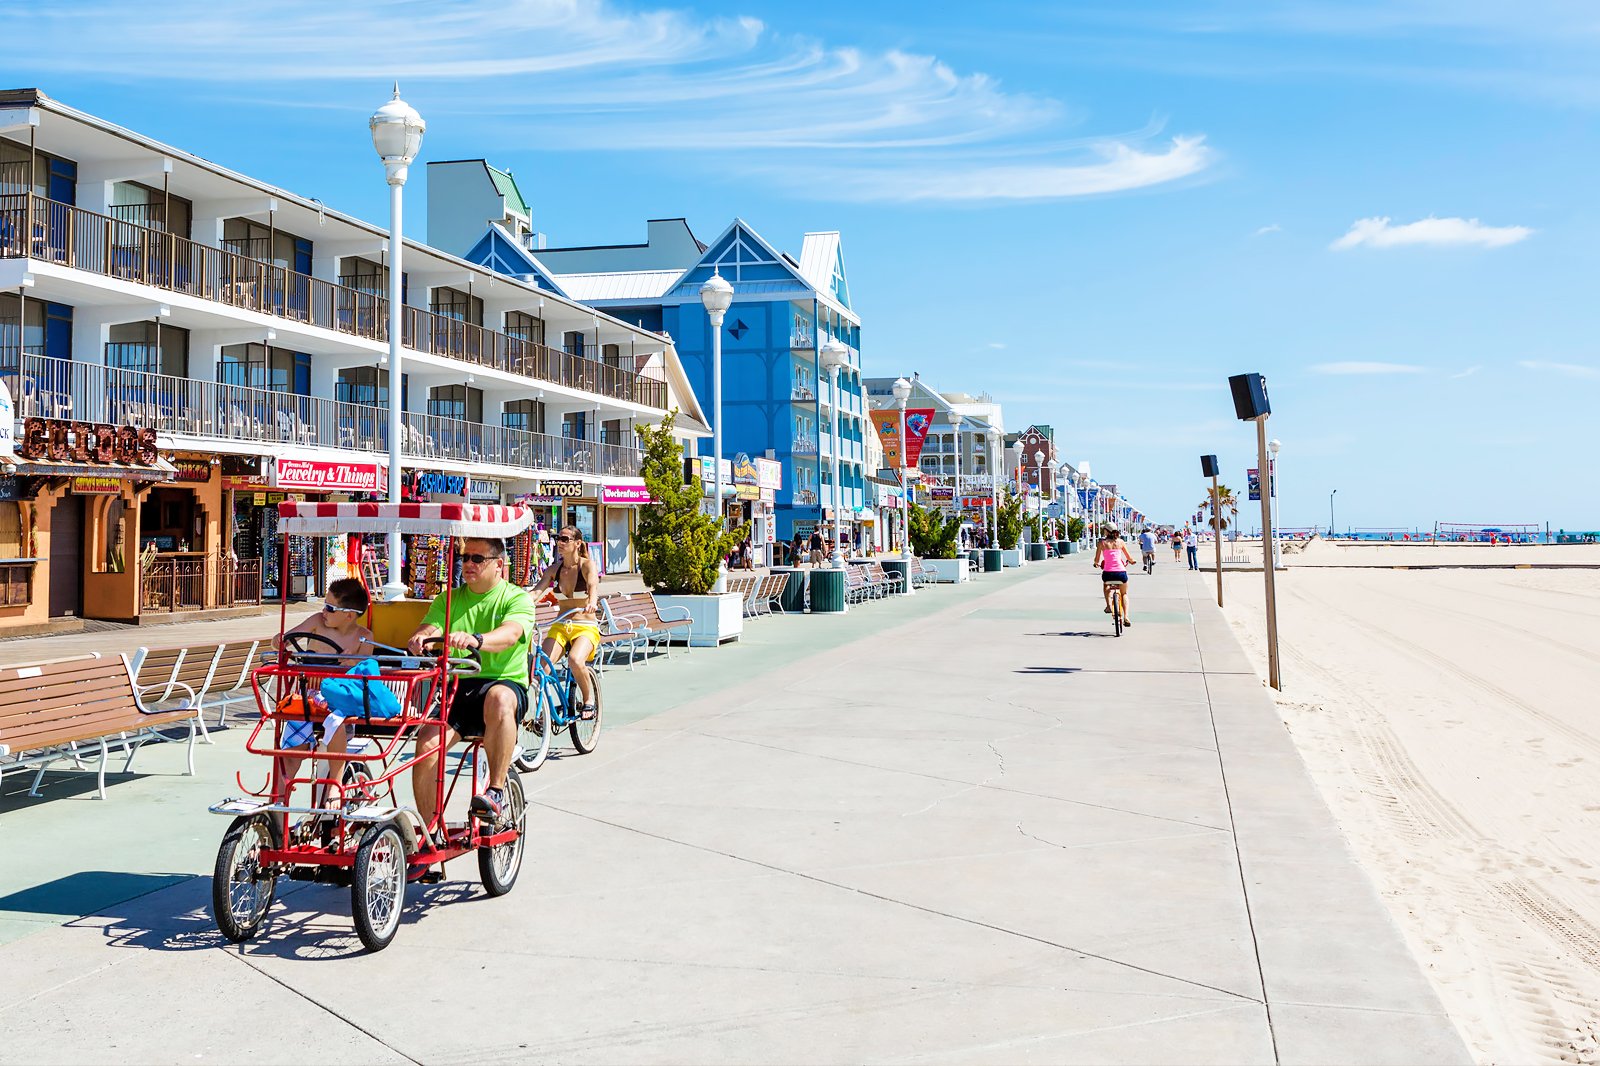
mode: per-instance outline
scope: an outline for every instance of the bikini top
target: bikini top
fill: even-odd
[[[577,579],[571,595],[586,594],[589,590],[584,572],[580,563],[578,570]],[[567,595],[561,586],[561,574],[564,567],[564,560],[557,563],[557,568],[553,583],[559,595]]]

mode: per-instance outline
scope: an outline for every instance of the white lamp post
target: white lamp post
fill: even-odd
[[[1020,439],[1013,443],[1010,450],[1012,458],[1012,468],[1015,472],[1016,487],[1018,496],[1022,498],[1024,486],[1022,471],[1024,461],[1025,449]]]
[[[722,466],[723,448],[721,348],[721,330],[725,315],[733,302],[734,288],[714,270],[713,275],[701,286],[700,295],[710,322],[712,346],[713,397],[714,505],[719,533],[725,530]],[[719,557],[718,575],[712,591],[719,594],[726,590],[726,562]]]
[[[1041,537],[1043,532],[1042,525],[1046,500],[1043,474],[1045,454],[1042,450],[1036,450],[1034,456],[1037,473],[1036,512],[1040,516]]]
[[[840,517],[842,502],[839,459],[840,444],[839,429],[841,403],[840,396],[840,371],[848,362],[848,349],[830,336],[824,343],[819,354],[822,367],[830,373],[833,389],[832,435],[833,529],[834,553],[831,560],[835,568],[844,569],[844,559],[841,540]]]
[[[911,382],[902,377],[896,379],[892,387],[894,397],[898,407],[900,416],[900,453],[903,490],[909,490],[909,443],[907,438],[906,421],[907,405],[913,389]],[[908,540],[902,537],[902,558],[910,558],[910,550]]]
[[[392,99],[371,116],[369,127],[375,149],[385,168],[390,192],[391,220],[389,239],[388,331],[389,351],[388,427],[389,447],[388,494],[390,503],[400,504],[402,413],[404,394],[401,309],[402,297],[402,194],[409,167],[418,154],[426,125],[420,114],[400,99],[396,82]],[[401,579],[401,532],[397,522],[388,536],[388,580],[381,593],[385,600],[403,599],[407,590]]]
[[[1092,496],[1088,493],[1092,484],[1090,461],[1084,460],[1078,464],[1079,479],[1085,495],[1081,503],[1084,522],[1084,537],[1083,548],[1087,549],[1089,543],[1093,542],[1091,530],[1094,519],[1094,514],[1092,508]]]
[[[992,425],[987,432],[991,481],[991,491],[990,510],[992,542],[991,547],[998,548],[998,507],[1000,448],[1000,432]]]
[[[1281,525],[1281,514],[1277,509],[1276,478],[1277,457],[1282,445],[1276,437],[1268,441],[1268,450],[1271,456],[1267,473],[1268,493],[1273,513],[1274,532],[1271,547],[1271,564],[1275,570],[1281,565],[1280,539],[1276,531]]]

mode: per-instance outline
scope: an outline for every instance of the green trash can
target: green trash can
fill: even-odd
[[[879,561],[883,570],[887,574],[900,574],[901,582],[898,588],[899,592],[906,593],[911,591],[911,562],[903,558],[895,557],[886,558],[880,557]]]
[[[787,572],[788,581],[779,599],[780,609],[786,613],[804,613],[806,605],[807,572],[799,567],[792,568],[773,568],[774,573]]]
[[[1068,541],[1066,549],[1067,554],[1073,554],[1079,552],[1079,544],[1075,541]]]
[[[1002,550],[997,548],[983,549],[983,572],[1000,572],[1004,567]]]
[[[812,568],[808,574],[810,586],[810,605],[811,613],[843,613],[846,609],[846,596],[845,573],[842,569],[824,568]]]
[[[1045,544],[1041,542],[1035,542],[1028,545],[1027,559],[1031,562],[1042,562],[1048,558]]]

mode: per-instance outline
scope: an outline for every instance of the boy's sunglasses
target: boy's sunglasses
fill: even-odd
[[[481,565],[489,561],[498,560],[502,556],[479,554],[473,553],[471,554],[462,554],[460,557],[463,562]]]
[[[343,607],[325,603],[322,608],[322,612],[335,614],[342,613],[360,614],[364,612],[360,609]]]

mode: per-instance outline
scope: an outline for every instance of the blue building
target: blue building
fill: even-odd
[[[472,247],[453,249],[468,260],[519,277],[633,325],[668,334],[701,407],[710,414],[713,401],[712,338],[699,290],[715,271],[734,287],[734,300],[722,326],[722,408],[725,461],[741,453],[778,460],[784,475],[771,500],[726,499],[729,514],[753,524],[756,545],[807,533],[820,522],[826,532],[834,519],[833,445],[837,420],[840,523],[850,537],[877,520],[869,506],[866,434],[870,431],[862,378],[860,320],[853,306],[838,232],[806,233],[798,257],[779,251],[743,220],[736,219],[709,244],[696,239],[683,219],[650,220],[644,244],[550,247],[530,228],[507,225],[505,176],[491,171],[501,182],[477,181],[485,200],[476,216],[489,222]],[[831,339],[845,349],[837,396],[818,356]],[[455,202],[449,212],[457,218],[474,213],[475,205]],[[462,198],[461,186],[440,182],[456,202]],[[459,166],[484,174],[483,161],[463,161]],[[701,442],[701,454],[711,454],[710,440]]]

